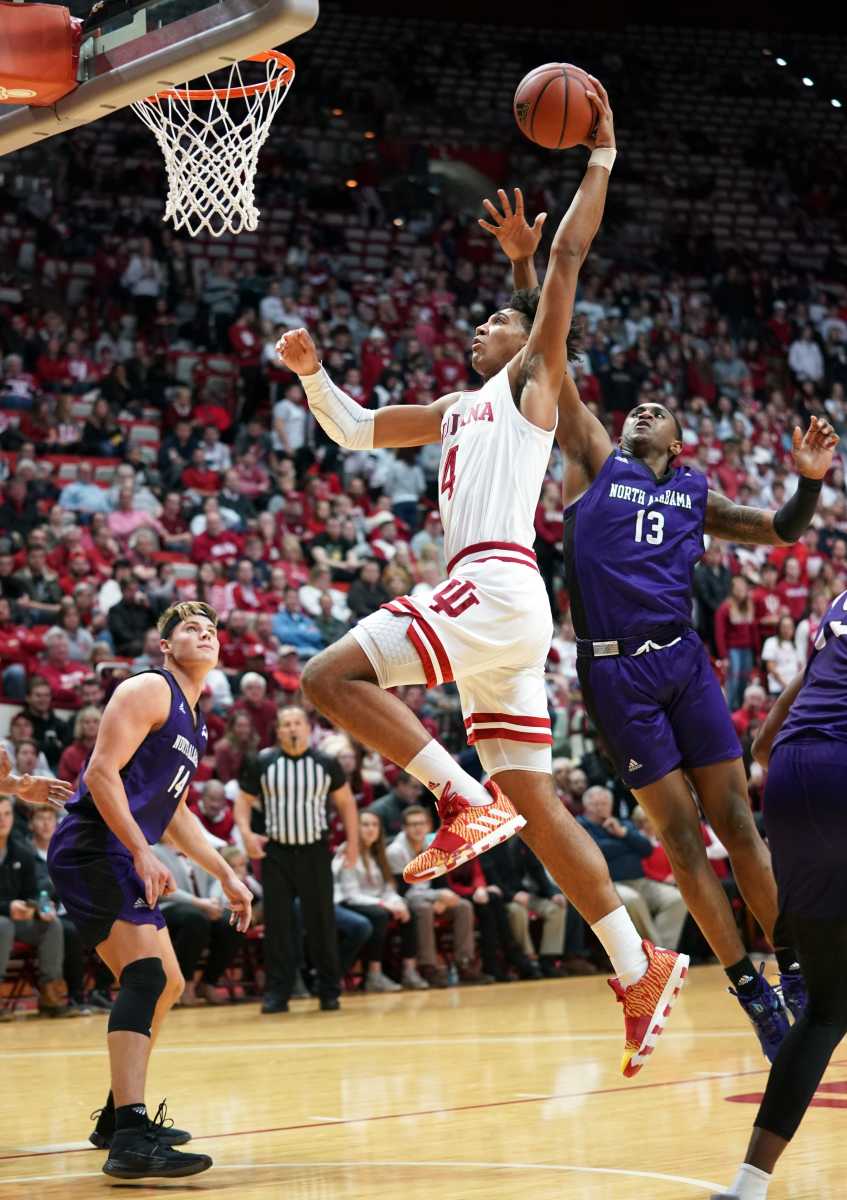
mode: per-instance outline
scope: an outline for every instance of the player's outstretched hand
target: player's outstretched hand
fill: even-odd
[[[596,76],[588,75],[594,90],[586,92],[586,96],[594,107],[597,119],[591,135],[583,144],[591,150],[606,147],[616,147],[613,116],[607,92]]]
[[[2,790],[12,772],[11,761],[9,754],[4,748],[0,747],[0,794],[3,794]]]
[[[160,897],[176,890],[176,884],[170,871],[157,857],[149,847],[146,847],[133,856],[134,869],[144,885],[146,902],[151,909],[155,907]]]
[[[252,894],[245,884],[233,874],[222,881],[222,887],[230,908],[230,914],[229,923],[243,933],[249,929],[252,915]]]
[[[74,793],[74,787],[62,780],[24,775],[14,785],[14,794],[23,801],[36,806],[47,805],[61,811],[65,803]]]
[[[520,188],[515,188],[515,202],[514,211],[505,189],[498,189],[498,195],[502,209],[502,213],[487,197],[482,204],[491,218],[491,223],[481,218],[477,221],[481,227],[495,237],[506,255],[512,262],[533,257],[540,242],[544,223],[547,217],[547,212],[539,213],[531,227],[526,220],[524,209],[524,199]]]
[[[823,418],[812,416],[809,427],[804,435],[799,427],[794,428],[792,436],[792,449],[795,466],[799,474],[811,479],[823,479],[831,467],[834,451],[838,444],[839,439],[830,423]]]
[[[315,373],[321,368],[314,343],[308,332],[302,328],[289,331],[283,334],[276,345],[277,354],[283,365],[299,376],[310,375]]]

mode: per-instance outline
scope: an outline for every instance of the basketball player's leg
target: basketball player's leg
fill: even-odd
[[[303,692],[320,711],[357,740],[395,762],[440,798],[446,787],[473,805],[490,806],[492,795],[457,764],[451,755],[434,739],[411,710],[387,689],[406,684],[434,684],[454,678],[440,640],[438,678],[429,675],[408,632],[413,619],[379,610],[358,624],[355,630],[307,662],[302,679]]]
[[[731,907],[719,880],[709,862],[700,829],[699,818],[691,790],[681,769],[676,770],[644,788],[634,789],[633,794],[649,817],[668,856],[675,880],[688,910],[697,922],[712,950],[725,969],[745,958],[746,953],[737,928]]]
[[[137,925],[118,920],[113,925],[107,938],[97,946],[97,951],[113,972],[119,984],[118,995],[109,1020],[108,1043],[114,1105],[116,1109],[129,1105],[143,1105],[147,1066],[152,1045],[152,1028],[157,1007],[166,989],[166,975],[162,961],[159,931],[154,924]]]
[[[118,1178],[140,1178],[148,1176],[180,1176],[198,1173],[213,1165],[208,1155],[181,1154],[172,1147],[190,1140],[190,1133],[164,1125],[164,1111],[160,1105],[161,1121],[150,1122],[144,1102],[149,1055],[163,1019],[181,993],[184,984],[168,932],[154,923],[139,924],[121,919],[114,921],[107,937],[97,945],[98,954],[112,971],[120,987],[110,1018],[107,1038],[112,1086],[92,1141],[111,1150],[103,1171]]]
[[[746,776],[742,760],[736,759],[688,769],[708,821],[729,853],[734,876],[744,900],[757,919],[769,941],[773,944],[774,929],[777,917],[777,891],[769,852],[756,826],[748,795]]]
[[[847,889],[843,865],[847,849],[847,822],[843,802],[843,779],[846,763],[843,748],[822,743],[820,747],[782,746],[771,756],[766,797],[766,823],[777,872],[782,912],[777,929],[795,942],[808,989],[808,1005],[785,1038],[774,1062],[744,1162],[726,1195],[748,1200],[764,1200],[775,1165],[798,1129],[834,1051],[847,1032]]]
[[[613,964],[617,977],[612,984],[624,1008],[626,1035],[622,1071],[629,1078],[638,1072],[652,1052],[687,973],[688,957],[656,948],[641,938],[613,886],[605,859],[596,843],[556,797],[552,779],[551,738],[541,733],[547,712],[543,667],[519,672],[492,671],[462,682],[460,690],[466,721],[470,715],[473,742],[484,769],[509,796],[527,823],[521,835],[565,894],[591,926]],[[495,722],[482,720],[485,716],[497,718]]]

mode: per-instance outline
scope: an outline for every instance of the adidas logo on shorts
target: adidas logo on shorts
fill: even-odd
[[[139,909],[148,908],[146,900],[142,898],[138,898],[134,903],[133,908],[135,909]]]
[[[632,758],[629,761],[627,769],[631,772],[638,770],[642,768],[642,764],[641,764]]]

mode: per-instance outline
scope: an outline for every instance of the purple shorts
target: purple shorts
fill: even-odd
[[[678,768],[700,767],[741,757],[741,748],[721,688],[701,639],[691,629],[675,644],[638,655],[578,660],[578,672],[586,706],[625,785],[634,790],[648,786]]]
[[[114,837],[104,825],[99,826],[69,814],[56,830],[48,850],[48,869],[57,893],[87,947],[93,948],[107,938],[115,921],[119,920],[138,925],[150,924],[159,929],[165,927],[165,920],[158,904],[151,909],[147,904],[143,882],[135,871],[130,854],[113,847]]]
[[[844,782],[847,775],[847,743],[819,740],[781,742],[774,749],[769,762],[764,801],[764,818],[778,890],[781,920],[793,916],[805,919],[840,920],[847,918],[847,806]]]

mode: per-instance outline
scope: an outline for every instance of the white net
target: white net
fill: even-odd
[[[206,77],[206,89],[172,89],[132,104],[133,109],[154,134],[164,157],[168,184],[168,195],[163,219],[195,236],[205,229],[214,236],[256,230],[260,214],[255,205],[254,186],[259,153],[266,140],[274,115],[284,100],[294,78],[294,65],[287,57],[274,51],[246,60],[262,64],[264,76],[259,82],[243,79],[240,62],[232,63],[223,87]]]

